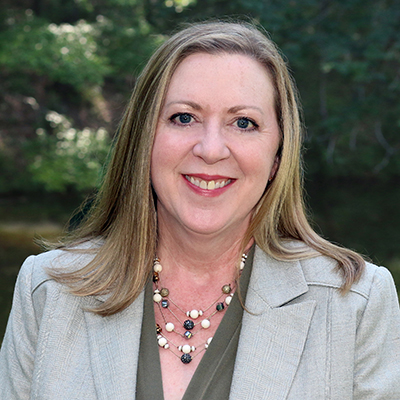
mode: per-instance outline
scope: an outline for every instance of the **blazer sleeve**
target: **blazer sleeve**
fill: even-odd
[[[354,379],[354,400],[400,400],[400,315],[399,304],[395,287],[392,277],[388,270],[382,267],[377,269],[371,287],[369,298],[357,330]]]
[[[17,279],[14,294],[13,303],[0,353],[0,398],[10,400],[24,400],[30,398],[30,390],[34,363],[38,330],[32,299],[32,273],[35,257],[31,256],[24,262]]]

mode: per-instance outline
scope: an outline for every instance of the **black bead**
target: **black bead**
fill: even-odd
[[[183,326],[186,330],[190,330],[194,328],[194,322],[190,320],[186,320],[185,322],[184,320]]]
[[[221,311],[225,308],[223,303],[221,302],[216,305],[216,309],[217,311]]]
[[[183,354],[181,357],[181,359],[182,363],[187,364],[191,362],[192,360],[192,358],[190,354]]]

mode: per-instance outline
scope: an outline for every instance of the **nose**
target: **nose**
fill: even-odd
[[[205,125],[196,143],[193,148],[193,153],[196,157],[200,157],[208,164],[214,164],[222,160],[227,159],[230,155],[229,143],[228,142],[227,137],[224,136],[221,128],[218,123],[212,123]]]

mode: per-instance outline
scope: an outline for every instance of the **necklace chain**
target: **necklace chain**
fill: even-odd
[[[229,306],[235,291],[237,285],[224,284],[221,289],[221,293],[216,300],[211,303],[204,311],[200,309],[196,309],[185,311],[171,298],[169,290],[163,287],[159,289],[160,281],[160,274],[163,269],[159,258],[155,258],[153,265],[153,280],[155,288],[153,294],[153,301],[157,304],[167,332],[176,334],[188,340],[201,330],[210,328],[211,323],[211,319],[215,314],[226,311],[225,305]],[[185,364],[189,363],[197,356],[207,349],[213,338],[209,337],[200,350],[190,344],[178,345],[174,344],[171,339],[166,337],[160,325],[156,322],[156,330],[158,345],[164,349],[168,349],[175,355]],[[177,331],[174,324],[168,321],[164,313],[163,309],[168,310],[171,314],[186,331],[183,333]],[[195,331],[191,330],[200,324],[193,321],[203,316],[216,304],[215,310],[201,321],[199,329]],[[189,318],[183,322],[170,307],[170,301],[176,308],[176,309]],[[247,255],[243,253],[240,264],[240,274],[244,268]],[[181,353],[184,355],[177,354],[172,348],[170,344]],[[223,303],[221,300],[224,295],[227,295]],[[195,355],[189,354],[194,352],[198,350]]]

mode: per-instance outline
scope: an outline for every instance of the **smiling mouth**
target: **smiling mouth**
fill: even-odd
[[[187,181],[188,181],[194,185],[202,189],[213,190],[225,187],[226,186],[233,181],[230,179],[224,179],[212,180],[208,181],[192,177],[194,176],[184,175]]]

